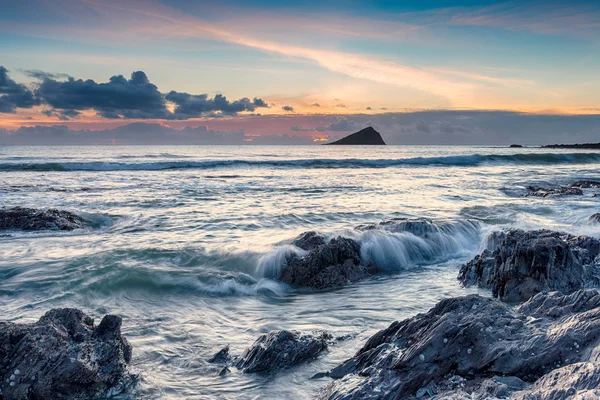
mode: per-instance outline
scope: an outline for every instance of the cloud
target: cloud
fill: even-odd
[[[342,108],[346,108],[348,107],[344,104],[336,104],[335,107]]]
[[[366,110],[371,110],[373,109],[369,106],[370,107],[366,107]]]
[[[318,103],[315,103],[311,104],[311,107],[320,107],[320,104]]]
[[[304,126],[300,125],[294,125],[290,127],[289,130],[297,132],[314,132],[315,130],[315,128],[305,128]]]
[[[282,110],[289,112],[293,112],[294,110],[294,108],[292,106],[286,105],[282,107]]]
[[[34,91],[29,90],[25,85],[17,83],[8,77],[6,68],[0,66],[0,112],[15,112],[16,108],[29,108],[39,105],[46,105],[51,108],[40,111],[47,116],[54,116],[61,120],[66,120],[80,116],[82,111],[93,110],[101,117],[109,119],[161,119],[170,120],[195,118],[207,115],[217,117],[224,115],[235,115],[241,112],[253,112],[258,108],[269,107],[262,98],[246,98],[230,101],[222,94],[218,94],[211,98],[206,94],[197,95],[181,92],[172,91],[164,95],[149,79],[143,71],[134,71],[128,79],[121,75],[112,76],[107,83],[98,83],[93,80],[76,79],[65,74],[56,74],[35,70],[25,70],[25,74],[39,81]],[[176,106],[173,112],[169,110],[168,103],[172,103]]]
[[[260,98],[255,98],[252,100],[245,98],[231,102],[224,96],[218,93],[213,99],[209,98],[207,94],[195,95],[173,91],[164,96],[167,101],[174,103],[176,107],[173,114],[170,118],[175,119],[185,119],[197,117],[213,112],[222,112],[223,114],[234,115],[240,112],[248,111],[253,112],[258,107],[268,107],[266,103]]]
[[[357,131],[365,127],[361,124],[354,121],[346,118],[342,118],[335,122],[330,123],[329,125],[316,127],[315,130],[320,132],[331,131],[340,132]]]
[[[38,100],[32,91],[28,89],[25,85],[17,83],[8,77],[8,71],[4,66],[0,66],[0,113],[14,113],[17,108],[30,108],[40,104],[39,98]]]

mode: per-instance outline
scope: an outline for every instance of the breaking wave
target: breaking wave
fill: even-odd
[[[57,162],[35,163],[6,163],[0,164],[0,171],[116,171],[196,169],[203,170],[226,168],[262,167],[288,169],[300,169],[321,168],[325,169],[344,168],[382,168],[408,166],[468,166],[491,165],[520,164],[528,165],[545,164],[575,164],[600,163],[600,153],[530,153],[526,154],[486,155],[477,154],[458,156],[424,157],[393,159],[302,159],[280,160],[216,160],[194,161],[169,161],[132,163],[118,162]]]

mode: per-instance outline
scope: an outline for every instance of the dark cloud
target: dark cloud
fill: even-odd
[[[32,91],[28,89],[25,85],[16,83],[16,82],[8,77],[8,70],[4,67],[0,65],[0,113],[14,113],[17,108],[30,108],[40,104],[39,98],[38,100]]]
[[[336,104],[335,107],[342,108],[346,108],[348,107],[344,104]]]
[[[320,107],[320,104],[318,103],[314,103],[310,106],[313,107]]]
[[[50,73],[39,70],[22,70],[22,72],[26,75],[30,77],[38,80],[51,79],[67,79],[71,77],[70,75],[62,73]]]
[[[176,107],[173,114],[170,119],[185,119],[197,117],[212,113],[220,112],[229,115],[234,115],[240,112],[247,111],[253,112],[259,107],[269,107],[261,98],[255,98],[252,100],[245,98],[231,102],[224,96],[218,93],[214,98],[209,98],[207,94],[193,95],[186,93],[171,91],[164,97],[168,101],[174,103]]]
[[[282,107],[282,110],[289,112],[293,112],[294,110],[294,108],[292,106],[286,105]]]
[[[369,106],[370,107],[366,107],[366,110],[371,110],[373,109]]]

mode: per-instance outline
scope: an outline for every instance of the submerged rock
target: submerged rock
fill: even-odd
[[[125,338],[121,336],[121,317],[106,314],[98,326],[94,326],[94,320],[79,310],[66,308],[49,310],[37,323],[27,324],[19,324],[7,322],[0,322],[0,398],[11,399],[86,399],[102,395],[109,392],[113,394],[122,391],[134,378],[127,370],[127,364],[131,361],[132,347]]]
[[[294,286],[320,289],[337,288],[362,279],[374,272],[374,268],[362,265],[359,244],[355,240],[342,237],[333,238],[326,244],[315,244],[316,236],[311,236],[307,239],[301,239],[313,232],[303,235],[298,239],[311,251],[305,255],[291,254],[287,259],[279,279],[284,282]]]
[[[20,207],[0,209],[0,230],[24,230],[28,231],[47,230],[56,230],[69,231],[84,227],[85,223],[84,219],[77,215],[67,211],[54,209],[50,209],[44,210]]]
[[[600,323],[600,293],[595,290],[581,290],[567,297],[558,293],[539,294],[519,308],[515,309],[498,300],[475,295],[443,300],[428,312],[391,325],[370,338],[355,356],[330,371],[329,375],[336,380],[323,391],[321,399],[401,399],[429,393],[429,389],[440,394],[439,398],[487,398],[491,395],[504,399],[512,393],[541,393],[551,387],[557,393],[567,393],[576,379],[581,390],[597,387],[597,370],[561,381],[552,379],[552,374],[561,367],[589,361],[595,362],[599,351]],[[558,305],[566,305],[574,301],[579,305],[570,309],[562,308],[563,313],[556,312]],[[567,397],[523,397],[523,398],[560,399]],[[530,316],[534,309],[536,318]]]
[[[600,224],[600,213],[596,213],[588,217],[588,222]]]
[[[463,266],[460,271],[458,278],[465,286],[475,285],[492,290],[493,295],[505,301],[512,302],[523,301],[544,290],[557,290],[568,293],[587,286],[598,284],[598,273],[600,269],[600,261],[596,258],[600,253],[600,240],[585,236],[573,236],[568,234],[546,230],[527,231],[513,230],[503,235],[498,235],[491,242],[495,249],[487,249]]]
[[[570,186],[576,188],[600,188],[600,181],[586,180],[580,180],[571,184]]]
[[[547,188],[529,186],[527,188],[529,192],[525,196],[546,197],[550,197],[570,195],[583,195],[583,191],[577,187],[569,187]]]
[[[324,332],[320,332],[316,334],[305,334],[294,331],[279,330],[281,331],[273,331],[259,337],[253,345],[245,351],[235,365],[239,369],[245,372],[254,373],[267,372],[287,368],[300,363],[314,358],[327,348],[327,341],[331,339],[331,335]]]

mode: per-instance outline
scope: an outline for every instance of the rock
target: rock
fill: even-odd
[[[21,207],[8,208],[0,209],[0,230],[23,230],[27,231],[48,230],[55,230],[70,231],[76,229],[82,228],[86,225],[84,219],[75,214],[66,211],[54,209],[41,210]]]
[[[516,144],[512,144],[508,147],[513,148],[523,148],[523,145]]]
[[[551,378],[553,371],[562,367],[588,361],[595,362],[600,352],[600,306],[600,292],[593,290],[583,290],[567,296],[556,293],[540,293],[533,298],[530,305],[515,309],[498,300],[474,295],[443,300],[428,312],[391,325],[372,336],[356,355],[330,371],[329,375],[336,380],[325,389],[321,398],[333,400],[368,399],[402,399],[417,395],[420,388],[431,388],[443,392],[437,398],[461,398],[484,399],[492,395],[503,399],[518,391],[535,393],[556,385],[565,389],[572,383],[557,381]],[[582,391],[596,386],[595,369],[593,374],[584,374],[577,378]],[[561,317],[555,311],[558,304],[566,305],[575,299],[578,305]],[[538,317],[534,318],[529,313],[535,309]],[[564,397],[538,397],[546,400]]]
[[[125,338],[121,336],[121,318],[113,315],[106,315],[98,326],[94,326],[94,320],[79,310],[66,308],[50,310],[35,323],[29,324],[19,324],[7,322],[0,322],[0,390],[4,399],[85,399],[103,395],[108,392],[114,394],[122,391],[133,381],[134,376],[127,372],[127,365],[131,361],[132,348]]]
[[[588,218],[588,222],[599,224],[600,224],[600,213],[597,213],[593,214],[589,217]]]
[[[231,358],[229,354],[229,349],[230,351],[229,345],[228,345],[219,351],[208,360],[209,363],[222,364],[226,364],[230,362]]]
[[[273,331],[259,337],[251,347],[247,349],[236,363],[236,367],[245,372],[251,373],[255,372],[259,373],[272,371],[287,368],[308,360],[313,359],[323,351],[327,349],[327,341],[331,339],[331,335],[324,332],[319,332],[315,334],[304,334],[294,331],[279,330],[281,331]]]
[[[308,287],[316,289],[325,289],[342,287],[348,283],[360,280],[375,272],[373,267],[364,266],[361,262],[360,249],[359,243],[352,239],[341,237],[333,238],[328,243],[314,246],[314,235],[311,240],[302,242],[313,249],[306,255],[290,254],[279,278],[282,281],[291,285],[301,287]]]
[[[523,392],[517,393],[513,398],[516,400],[564,400],[571,399],[592,400],[600,398],[600,367],[597,363],[585,362],[581,362],[568,365],[557,369],[547,374],[534,383],[531,389]]]
[[[600,183],[599,181],[585,180],[580,180],[571,184],[570,187],[577,188],[600,188]]]
[[[309,251],[326,244],[324,235],[314,231],[310,231],[302,234],[292,241],[292,244],[304,250]]]
[[[379,133],[372,127],[368,127],[349,135],[341,139],[331,143],[327,143],[327,145],[384,145],[386,144]]]
[[[527,188],[529,192],[525,196],[545,197],[550,197],[570,195],[583,195],[583,191],[579,188],[575,187],[565,187],[551,188],[547,188],[528,186]]]
[[[600,269],[600,264],[596,258],[600,253],[600,240],[585,236],[573,236],[563,233],[544,230],[530,231],[512,230],[500,239],[500,234],[493,242],[498,242],[494,251],[487,249],[466,264],[462,266],[458,278],[466,287],[474,285],[492,290],[493,295],[505,301],[512,302],[523,301],[544,290],[557,290],[568,293],[587,286],[599,284],[597,275]]]

